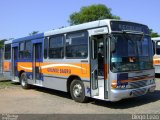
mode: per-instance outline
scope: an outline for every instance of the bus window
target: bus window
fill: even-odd
[[[19,52],[19,58],[22,59],[24,58],[24,42],[22,42],[20,43]]]
[[[5,56],[4,54],[5,60],[7,60],[11,59],[11,44],[6,44],[5,47]]]
[[[48,38],[45,38],[44,41],[44,58],[47,59],[48,55]]]
[[[152,41],[153,51],[153,56],[155,53],[155,43],[156,42]]]
[[[160,42],[157,42],[156,45],[156,54],[159,55],[160,55]]]
[[[30,41],[26,41],[25,46],[25,58],[31,58],[32,46],[32,42]]]
[[[31,41],[27,41],[25,42],[21,42],[20,45],[19,52],[20,50],[19,54],[19,58],[22,59],[31,58],[32,46],[32,45]]]
[[[67,34],[66,39],[66,57],[69,58],[75,59],[76,58],[82,59],[87,57],[88,55],[88,41],[87,32],[78,32],[80,33],[75,33]]]
[[[55,36],[57,37],[52,37],[50,38],[49,53],[49,58],[63,58],[64,56],[64,37],[62,36]]]

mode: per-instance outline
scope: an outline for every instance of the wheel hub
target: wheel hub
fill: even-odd
[[[76,98],[81,96],[82,92],[82,88],[80,84],[76,84],[73,88],[73,93]]]

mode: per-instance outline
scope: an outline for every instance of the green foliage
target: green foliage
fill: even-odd
[[[8,80],[2,80],[4,81],[0,81],[0,88],[4,88],[14,86],[13,82]]]
[[[150,29],[151,36],[152,38],[156,37],[160,37],[160,35],[157,33],[152,31],[154,30]]]
[[[4,42],[7,40],[5,39],[1,40],[0,41],[0,48],[3,48],[4,44]]]
[[[96,4],[98,5],[93,5],[85,7],[82,7],[79,12],[74,12],[74,13],[70,15],[70,17],[69,21],[70,25],[74,25],[83,23],[97,20],[106,19],[120,19],[120,17],[118,16],[113,15],[111,12],[111,8],[109,8],[106,6],[102,4]]]

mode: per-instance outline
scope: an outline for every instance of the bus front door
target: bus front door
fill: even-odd
[[[12,80],[14,81],[18,81],[18,72],[17,68],[18,56],[18,47],[16,46],[17,47],[12,47]]]
[[[41,86],[42,84],[42,80],[43,78],[42,77],[40,65],[42,60],[42,43],[36,43],[34,44],[33,45],[33,79],[35,82],[35,84]]]
[[[105,35],[93,35],[95,36],[91,36],[91,44],[90,55],[91,61],[90,59],[91,65],[91,93],[92,97],[100,99],[106,99],[108,98],[107,85],[108,87],[107,78],[108,74],[107,69],[108,69],[107,64],[107,41]]]

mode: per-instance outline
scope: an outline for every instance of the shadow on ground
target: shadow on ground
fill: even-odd
[[[100,100],[98,100],[90,98],[88,102],[88,104],[93,104],[99,106],[106,107],[114,109],[124,109],[131,108],[143,105],[154,102],[159,101],[160,101],[160,90],[155,90],[155,92],[146,94],[146,95],[138,97],[127,99],[122,100],[117,102],[111,102]],[[72,100],[72,99],[69,93],[64,92],[51,89],[39,87],[33,86],[30,88],[33,89],[37,91],[47,93],[53,95],[60,96],[58,97],[66,98]],[[3,80],[5,81],[0,81],[0,83],[7,82],[11,82],[11,84],[16,86],[20,87],[20,84],[19,83],[15,83],[8,80],[9,81]]]
[[[159,100],[160,102],[160,90],[155,90],[155,92],[146,94],[146,95],[141,96],[133,98],[126,99],[116,102],[107,102],[99,100],[95,100],[92,104],[94,104],[100,106],[106,107],[114,109],[124,109],[131,108],[143,105],[150,103],[155,102]]]
[[[37,91],[44,92],[49,94],[58,96],[64,98],[72,99],[69,93],[61,91],[51,89],[47,88],[38,87],[36,86],[32,86],[31,88]]]
[[[114,109],[125,109],[139,106],[143,105],[160,100],[160,90],[155,90],[155,92],[151,93],[149,93],[145,95],[138,97],[127,99],[122,100],[117,102],[112,102],[100,100],[98,100],[90,98],[88,102],[89,104],[93,104],[99,106],[106,107]],[[45,88],[37,87],[35,87],[31,88],[41,92],[44,92],[49,94],[58,96],[64,98],[71,99],[72,101],[72,99],[69,93],[59,91]]]
[[[155,78],[160,78],[160,74],[155,74]]]

